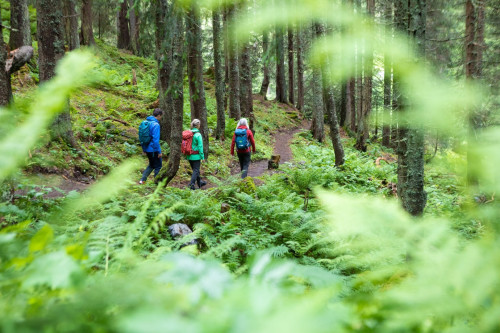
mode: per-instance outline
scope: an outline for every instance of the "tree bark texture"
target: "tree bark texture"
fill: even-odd
[[[208,158],[209,144],[207,116],[203,74],[203,66],[202,51],[200,10],[196,3],[192,2],[186,16],[187,48],[187,66],[190,96],[191,114],[191,119],[200,119],[200,131],[202,135],[205,160]]]
[[[297,109],[302,111],[304,108],[304,71],[303,52],[302,30],[299,26],[296,33],[296,39],[297,61]]]
[[[401,199],[404,209],[413,215],[417,216],[422,214],[425,207],[427,196],[424,190],[424,134],[422,129],[407,127],[401,129],[398,145],[398,195]],[[426,0],[409,0],[408,5],[408,33],[410,37],[417,45],[421,53],[425,54]]]
[[[11,90],[10,77],[5,70],[0,70],[0,106],[5,106],[9,104],[11,94]],[[1,6],[0,8],[0,65],[0,69],[4,69],[6,61],[7,55],[7,50],[6,45],[3,38],[3,27],[1,17]]]
[[[224,139],[225,127],[225,104],[224,100],[225,92],[225,84],[224,75],[225,73],[223,63],[223,55],[224,53],[221,36],[221,27],[220,10],[217,9],[212,11],[213,40],[214,70],[215,87],[216,91],[215,93],[216,97],[217,111],[217,125],[215,133],[216,139]]]
[[[270,81],[269,64],[270,55],[269,54],[269,33],[268,31],[264,31],[263,36],[262,48],[263,48],[262,62],[263,68],[263,80],[261,86],[261,88],[259,94],[263,96],[266,101],[267,97],[267,93],[269,88]]]
[[[295,105],[294,90],[295,90],[294,77],[295,77],[294,72],[294,36],[293,29],[290,23],[288,30],[288,87],[289,97],[288,99],[290,104]]]
[[[95,45],[95,41],[93,33],[92,21],[93,17],[92,12],[92,6],[93,0],[82,0],[81,21],[81,45],[91,46]]]
[[[240,102],[242,117],[248,118],[250,129],[253,129],[253,125],[254,121],[253,116],[253,108],[252,85],[252,76],[251,47],[247,41],[241,53],[240,70],[240,85],[241,89]]]
[[[165,115],[160,120],[160,138],[171,145],[171,139],[172,113],[173,105],[171,83],[171,78],[173,55],[173,47],[172,32],[169,28],[173,23],[171,7],[168,6],[167,0],[155,0],[154,3],[156,9],[155,18],[155,22],[156,26],[155,35],[157,51],[159,94],[159,104]]]
[[[229,64],[229,117],[237,120],[241,118],[240,97],[240,78],[239,65],[238,48],[237,41],[228,34],[227,36],[228,40]],[[233,4],[227,10],[227,21],[232,22],[236,14],[236,10]]]
[[[139,33],[138,24],[135,6],[135,0],[128,0],[129,2],[129,12],[128,12],[130,28],[130,46],[132,51],[134,55],[138,55],[139,53]]]
[[[364,44],[362,53],[364,58],[363,66],[364,64],[364,74],[362,92],[362,98],[361,117],[358,121],[358,129],[356,147],[359,150],[365,152],[367,149],[366,142],[369,136],[369,125],[368,121],[372,108],[373,82],[373,53],[370,49],[368,53]],[[374,18],[375,0],[368,0],[366,2],[368,15]]]
[[[69,50],[74,50],[80,47],[80,41],[78,27],[78,16],[76,8],[76,0],[63,0],[64,25],[65,29],[65,39],[68,46]]]
[[[39,0],[37,3],[37,29],[38,41],[39,63],[39,76],[40,82],[49,81],[55,74],[55,69],[57,62],[65,55],[64,44],[64,38],[62,16],[62,5],[61,0]],[[51,127],[53,138],[61,138],[68,144],[75,148],[78,146],[73,135],[70,113],[68,107],[65,111],[57,116]]]
[[[317,67],[313,67],[313,76],[311,84],[312,84],[314,106],[312,123],[311,127],[311,131],[314,139],[322,143],[324,139],[324,112],[323,93],[323,89],[321,68]],[[319,23],[314,23],[312,29],[312,38],[314,39],[320,36],[324,33],[324,27]]]
[[[387,52],[384,55],[384,111],[382,114],[382,121],[383,125],[382,134],[382,144],[387,147],[391,146],[390,145],[390,136],[391,132],[390,119],[390,112],[392,104],[391,102],[392,84],[392,62],[390,57]],[[384,14],[385,22],[385,40],[387,41],[386,45],[388,46],[392,44],[392,3],[388,2],[385,5],[385,10]]]
[[[172,128],[170,150],[166,169],[161,171],[157,178],[157,182],[166,179],[165,186],[174,178],[179,168],[181,157],[182,127],[183,123],[183,116],[184,98],[183,94],[184,74],[184,37],[183,14],[181,9],[174,4],[172,10],[172,23],[169,27],[172,35],[172,66],[171,81],[172,97],[171,124]]]
[[[10,24],[12,29],[10,31],[9,46],[11,50],[13,50],[25,45],[30,46],[32,45],[31,31],[29,17],[28,4],[28,0],[11,0],[11,11]]]
[[[285,69],[284,38],[284,32],[282,27],[277,26],[275,29],[276,58],[276,100],[282,103],[286,103],[288,99],[287,92],[286,82],[285,77]]]
[[[128,0],[122,0],[120,4],[120,9],[118,13],[117,28],[118,32],[117,41],[117,48],[119,49],[130,50],[131,43],[130,36],[129,24],[129,20],[127,16],[128,10]]]

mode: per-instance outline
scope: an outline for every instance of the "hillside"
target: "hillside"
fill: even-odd
[[[31,150],[25,168],[3,185],[3,199],[0,208],[0,267],[5,274],[0,280],[0,309],[4,315],[0,327],[21,327],[26,331],[36,331],[40,324],[58,331],[107,331],[126,332],[149,331],[228,332],[295,332],[370,331],[370,327],[402,327],[409,317],[418,328],[420,306],[411,302],[398,309],[400,299],[414,287],[437,283],[447,284],[448,280],[437,281],[431,271],[436,266],[430,253],[438,248],[447,253],[461,250],[459,245],[482,234],[482,226],[463,209],[468,203],[456,173],[464,158],[451,150],[441,151],[426,167],[428,203],[424,219],[418,223],[402,211],[394,197],[396,170],[394,152],[373,140],[365,154],[354,149],[354,140],[343,134],[347,162],[340,168],[334,167],[334,154],[330,140],[319,143],[312,138],[307,120],[291,107],[254,96],[255,128],[258,153],[251,157],[258,177],[241,180],[233,169],[237,161],[229,155],[230,139],[221,142],[210,137],[210,160],[202,166],[202,174],[211,185],[203,191],[190,191],[185,186],[191,169],[184,160],[174,181],[166,187],[159,187],[151,181],[144,186],[136,185],[141,170],[135,167],[127,169],[127,158],[138,158],[146,165],[137,141],[137,128],[157,99],[155,62],[119,51],[98,41],[95,60],[102,81],[71,96],[70,105],[75,135],[86,154],[84,160],[61,142],[43,143]],[[34,96],[35,87],[27,77],[31,73],[26,69],[14,82],[16,104],[21,113],[17,121],[22,121]],[[205,76],[210,129],[215,127],[215,103],[212,79]],[[265,164],[276,148],[287,161],[275,172],[264,172],[259,160]],[[169,235],[168,226],[183,222],[194,232],[176,240]],[[184,110],[184,127],[190,123],[189,102],[186,98]],[[226,122],[226,138],[231,136],[236,124],[233,119]],[[137,73],[137,86],[131,85],[132,69]],[[443,264],[436,274],[451,268]]]

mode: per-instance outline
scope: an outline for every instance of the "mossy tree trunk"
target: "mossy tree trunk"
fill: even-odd
[[[157,182],[166,179],[165,185],[167,185],[175,176],[179,168],[181,157],[182,127],[183,121],[184,96],[183,94],[184,74],[184,37],[183,14],[182,9],[173,4],[172,7],[172,23],[169,27],[172,35],[172,67],[171,78],[172,109],[171,124],[172,128],[171,137],[170,151],[166,168],[161,171],[157,178]]]
[[[39,78],[41,83],[49,80],[55,76],[55,68],[58,61],[65,55],[64,43],[62,4],[61,0],[39,0],[37,3],[37,28],[38,42],[39,64]],[[77,148],[78,146],[73,135],[71,119],[69,108],[57,116],[51,128],[53,138],[61,138],[72,147]]]
[[[229,68],[229,117],[237,120],[241,117],[240,96],[240,76],[239,65],[238,48],[237,41],[229,35],[229,30],[225,37],[228,38],[228,42],[229,54],[228,56]],[[226,20],[228,24],[233,24],[232,20],[234,19],[236,14],[236,10],[235,5],[230,5],[227,9],[227,15]]]
[[[301,27],[299,26],[296,33],[296,41],[297,63],[297,109],[302,111],[304,108],[304,96],[305,92],[304,87],[304,65],[303,58],[304,50],[302,37],[303,33]]]
[[[139,33],[138,24],[135,5],[135,0],[128,0],[129,2],[129,12],[128,12],[130,28],[130,43],[131,49],[134,55],[138,55],[139,53]]]
[[[407,126],[402,126],[400,130],[397,153],[398,153],[398,194],[401,199],[404,209],[414,216],[422,215],[425,207],[427,197],[424,189],[424,134],[423,129]],[[426,0],[409,0],[407,10],[408,16],[407,28],[410,39],[417,45],[417,49],[423,54],[425,54],[426,5]],[[410,104],[404,112],[413,112]]]
[[[117,34],[118,32],[117,41],[117,49],[131,50],[131,45],[130,34],[128,14],[128,0],[121,0],[120,5],[120,9],[118,13],[117,26]]]
[[[78,29],[78,17],[75,0],[63,0],[64,25],[65,29],[65,39],[68,46],[69,50],[74,50],[80,47],[80,41]]]
[[[167,0],[155,0],[154,5],[156,9],[155,18],[156,29],[155,36],[157,52],[158,74],[159,96],[159,104],[165,115],[160,119],[160,138],[171,145],[172,107],[173,103],[172,99],[171,82],[170,76],[172,71],[172,54],[173,50],[172,43],[172,33],[170,27],[173,21],[171,9],[168,5]]]
[[[263,52],[262,56],[263,74],[263,79],[260,90],[259,94],[264,97],[265,101],[267,98],[267,94],[270,82],[269,63],[270,56],[269,53],[269,34],[268,30],[263,32],[262,46]]]
[[[218,9],[212,11],[213,40],[214,71],[215,86],[216,92],[215,91],[217,108],[217,125],[215,133],[216,139],[224,139],[225,127],[225,104],[224,100],[225,92],[225,82],[224,77],[225,73],[223,63],[223,57],[224,51],[221,36],[221,17],[220,10]]]
[[[81,45],[91,46],[95,45],[95,41],[93,31],[92,22],[93,18],[92,11],[92,0],[82,0],[81,21]]]
[[[205,159],[208,159],[209,143],[207,117],[207,113],[205,95],[203,73],[203,66],[202,51],[200,10],[196,2],[192,2],[186,17],[187,53],[187,68],[189,85],[191,112],[191,120],[195,119],[199,119],[201,123],[200,130],[203,140],[203,147]]]
[[[10,77],[5,70],[0,70],[0,106],[5,106],[9,104],[11,94],[11,90]],[[4,69],[7,55],[6,45],[3,38],[3,27],[1,17],[1,6],[0,9],[0,69]]]
[[[32,46],[31,29],[29,20],[28,1],[26,0],[14,0],[10,2],[11,15],[10,20],[11,29],[10,31],[9,46],[11,50],[17,49],[22,46]]]
[[[253,117],[253,109],[252,86],[252,59],[251,54],[252,50],[250,42],[246,41],[243,46],[241,50],[240,60],[240,105],[242,117],[248,118],[250,129],[253,129],[254,120]],[[242,14],[245,15],[248,13],[248,5],[246,1],[244,1],[241,6]]]
[[[323,142],[325,136],[324,133],[324,114],[323,91],[323,81],[322,77],[321,68],[315,66],[312,71],[313,73],[312,83],[313,97],[313,117],[312,121],[311,130],[313,138],[320,142]],[[312,27],[312,39],[317,38],[323,35],[324,31],[324,26],[320,23],[314,23]]]
[[[295,90],[294,77],[295,79],[294,70],[294,35],[293,28],[290,23],[288,30],[288,89],[289,95],[288,99],[290,104],[295,105],[294,90]]]
[[[391,146],[390,145],[390,138],[391,128],[390,121],[391,119],[390,114],[392,102],[391,100],[392,88],[392,61],[387,52],[384,56],[384,111],[382,114],[382,121],[383,125],[382,134],[382,144],[387,147]],[[385,5],[384,15],[385,31],[386,48],[390,47],[392,43],[392,3],[388,1]]]
[[[286,103],[288,99],[287,93],[287,89],[285,75],[285,63],[284,40],[284,28],[277,26],[275,28],[275,35],[276,57],[276,100],[282,103]]]

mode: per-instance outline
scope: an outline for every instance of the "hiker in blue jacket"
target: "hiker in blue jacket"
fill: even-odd
[[[163,117],[163,112],[160,108],[156,108],[153,112],[153,115],[147,117],[146,121],[149,122],[149,133],[152,139],[147,143],[141,143],[143,153],[147,155],[149,161],[149,165],[147,167],[144,171],[141,179],[138,184],[143,184],[146,180],[152,171],[154,170],[154,176],[156,177],[162,167],[162,155],[160,143],[160,125],[159,120]]]
[[[241,118],[237,124],[237,128],[233,136],[231,146],[231,155],[234,155],[234,149],[236,145],[238,159],[239,159],[241,171],[241,178],[247,177],[249,167],[251,159],[251,151],[256,152],[255,143],[252,131],[248,127],[248,122],[246,118]]]

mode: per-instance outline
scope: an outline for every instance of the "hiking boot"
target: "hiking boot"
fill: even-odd
[[[140,180],[138,183],[139,185],[143,185],[145,182],[146,181]]]
[[[189,189],[194,190],[195,190],[195,186],[196,185],[192,184],[190,186],[189,184]]]
[[[205,181],[201,181],[199,185],[199,189],[200,188],[206,185],[208,183]]]

